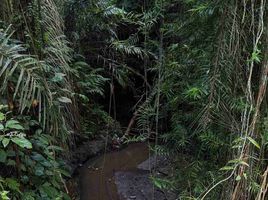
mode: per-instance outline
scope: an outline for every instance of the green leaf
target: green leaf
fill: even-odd
[[[63,103],[72,103],[71,99],[70,99],[66,97],[59,97],[58,100]]]
[[[19,166],[21,170],[26,172],[27,170],[24,164],[20,164],[20,166]]]
[[[6,123],[6,128],[20,130],[24,130],[24,129],[17,120],[8,120]]]
[[[23,148],[31,149],[32,147],[32,145],[30,141],[25,138],[21,137],[16,137],[11,139],[12,141],[13,142],[19,146]]]
[[[71,200],[71,199],[65,192],[63,195],[63,199],[66,200]]]
[[[63,150],[61,147],[53,145],[50,146],[46,148],[49,150],[58,151],[56,152],[60,151],[64,151]]]
[[[34,153],[34,154],[35,155],[31,156],[33,160],[38,161],[39,162],[47,160],[42,156],[42,155],[38,153]]]
[[[36,176],[40,176],[44,175],[44,167],[40,165],[38,165],[35,169],[35,174]]]
[[[4,130],[4,125],[0,123],[0,131]]]
[[[251,56],[251,60],[257,63],[260,63],[261,61],[261,56],[260,58],[261,52],[260,50],[256,48],[257,49],[253,49],[255,50],[253,51]]]
[[[29,182],[29,177],[25,175],[24,174],[21,178],[21,180],[24,184]]]
[[[260,145],[252,138],[248,136],[247,138],[253,145],[259,149],[260,149]]]
[[[11,190],[19,192],[20,191],[19,188],[20,184],[14,179],[8,178],[7,177],[5,181],[7,185]]]
[[[9,191],[0,191],[0,194],[1,200],[10,200],[10,198],[8,196]]]
[[[44,161],[40,163],[45,167],[51,167],[52,165],[48,160],[44,160]]]
[[[38,126],[39,124],[39,122],[35,120],[30,120],[29,125],[32,126]]]
[[[241,177],[242,176],[238,175],[235,180],[238,181],[242,180],[241,179]]]
[[[7,147],[8,143],[9,145],[10,139],[6,138],[5,137],[2,141],[3,146],[6,147]]]
[[[160,182],[156,180],[154,180],[154,182],[155,186],[161,189],[162,187],[162,186],[161,182]]]
[[[247,163],[244,161],[240,159],[236,159],[228,161],[228,163],[240,164],[245,165],[248,167],[249,167],[248,163]]]
[[[61,82],[64,78],[66,75],[67,74],[59,73],[55,73],[55,75],[52,79],[53,82]]]
[[[7,154],[5,151],[1,149],[0,152],[0,162],[5,163],[6,162]]]
[[[225,166],[221,168],[220,169],[220,170],[225,171],[235,170],[234,169],[234,167],[232,166]]]
[[[0,114],[0,121],[3,121],[5,118],[5,113],[4,115],[1,111]]]
[[[10,157],[15,157],[16,155],[15,151],[13,150],[7,150],[7,156]]]
[[[244,178],[247,180],[247,174],[245,173],[243,173]]]
[[[65,176],[71,178],[71,174],[67,171],[63,169],[59,169],[59,172]]]
[[[24,193],[22,199],[23,200],[35,200],[34,193],[27,192],[29,193]]]
[[[9,166],[15,166],[16,164],[16,162],[14,160],[8,159],[7,164]]]
[[[47,195],[52,198],[55,198],[56,195],[59,195],[59,192],[53,187],[48,184],[44,184],[42,187],[42,188]]]
[[[238,163],[244,165],[248,167],[249,167],[249,164],[244,161],[243,162],[242,160]]]

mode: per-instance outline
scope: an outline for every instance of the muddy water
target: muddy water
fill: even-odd
[[[89,160],[85,165],[80,171],[80,196],[81,200],[119,200],[120,198],[117,192],[114,174],[118,171],[133,171],[137,170],[137,165],[146,160],[149,156],[149,149],[147,144],[141,143],[136,144],[131,144],[126,148],[122,150],[114,152],[108,153],[98,158],[93,160]]]

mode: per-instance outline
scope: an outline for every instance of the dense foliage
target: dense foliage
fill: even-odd
[[[155,178],[154,182],[157,187],[172,189],[180,199],[225,199],[240,200],[253,199],[262,200],[267,199],[267,146],[268,142],[267,123],[267,73],[268,33],[267,2],[263,0],[253,1],[241,0],[137,0],[0,0],[0,168],[0,199],[69,199],[65,181],[68,176],[67,167],[63,160],[67,158],[68,153],[62,150],[73,149],[81,139],[93,139],[105,128],[110,129],[118,128],[115,121],[119,120],[123,126],[128,126],[124,134],[116,132],[124,141],[133,140],[133,136],[128,134],[130,129],[137,129],[139,134],[134,140],[154,139],[153,147],[156,154],[163,154],[173,158],[174,174],[163,180]]]

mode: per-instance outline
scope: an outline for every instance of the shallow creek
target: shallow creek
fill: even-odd
[[[79,171],[80,196],[81,200],[120,200],[124,198],[118,194],[117,189],[115,182],[115,173],[120,172],[128,172],[140,174],[144,172],[136,167],[144,161],[149,158],[149,149],[147,144],[143,143],[137,143],[135,144],[131,144],[126,148],[121,150],[108,153],[97,158],[89,160]],[[130,198],[136,199],[135,196]]]

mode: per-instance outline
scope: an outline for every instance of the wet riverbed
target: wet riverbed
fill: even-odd
[[[143,174],[148,173],[144,170],[137,169],[137,166],[144,161],[149,158],[149,148],[147,144],[143,143],[138,143],[136,144],[131,144],[126,148],[122,150],[108,153],[98,158],[90,160],[82,167],[79,173],[80,175],[80,196],[81,200],[111,200],[134,199],[138,199],[135,194],[130,194],[128,197],[124,196],[118,192],[118,185],[124,189],[125,183],[119,180],[123,180],[131,174],[136,174],[140,181],[144,178]],[[138,183],[138,180],[135,182]]]

